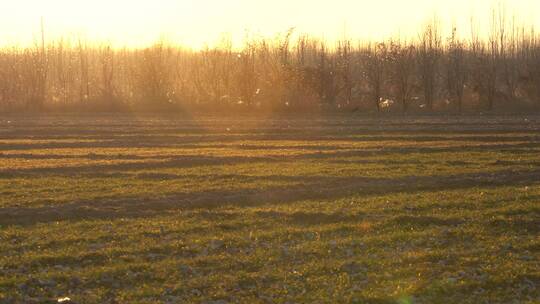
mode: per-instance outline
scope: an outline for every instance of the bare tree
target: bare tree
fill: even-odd
[[[116,95],[114,83],[115,67],[115,62],[114,53],[111,49],[111,47],[107,45],[102,48],[99,55],[100,59],[101,69],[101,85],[100,92],[101,98],[105,101],[116,101]]]
[[[404,112],[410,112],[417,93],[423,96],[423,107],[432,111],[440,96],[461,111],[465,109],[493,109],[498,100],[513,101],[507,105],[518,108],[540,100],[540,45],[538,35],[532,30],[527,34],[522,26],[520,32],[515,20],[509,25],[503,12],[493,12],[490,35],[481,40],[478,29],[471,28],[472,38],[469,44],[458,37],[454,28],[451,38],[443,41],[436,20],[426,26],[419,39],[412,43],[397,40],[381,43],[363,41],[353,48],[350,40],[344,39],[334,45],[302,35],[293,46],[291,30],[274,38],[248,38],[240,51],[233,47],[230,39],[224,39],[217,46],[199,51],[188,50],[161,42],[144,49],[97,47],[80,39],[62,39],[45,44],[45,35],[30,48],[7,47],[0,49],[0,110],[17,110],[27,108],[53,108],[88,109],[89,102],[110,101],[134,106],[142,102],[146,108],[168,108],[172,104],[212,111],[238,103],[242,103],[289,111],[310,111],[323,105],[328,108],[352,105],[365,99],[380,112],[381,99],[388,98],[399,102]]]
[[[244,103],[249,106],[253,105],[253,101],[256,93],[257,87],[257,74],[255,68],[255,46],[247,44],[242,52],[238,53],[238,57],[240,68],[238,71],[238,81],[237,86],[239,89],[239,103]]]
[[[370,88],[371,101],[374,103],[378,112],[381,110],[380,103],[382,98],[385,72],[386,68],[385,65],[387,58],[388,49],[386,43],[380,43],[374,46],[370,44],[365,51],[365,55],[363,59],[364,65],[364,76],[367,83]]]
[[[434,102],[436,97],[437,79],[439,64],[441,44],[442,43],[438,25],[436,19],[432,23],[427,25],[425,30],[421,35],[419,52],[417,52],[419,63],[420,75],[424,97],[425,104],[428,110],[432,111]]]
[[[401,103],[403,112],[407,112],[411,98],[414,81],[415,64],[414,60],[415,52],[415,47],[412,45],[407,45],[403,46],[394,42],[390,42],[389,58],[391,65],[391,80],[395,83],[397,100]]]
[[[343,94],[344,104],[349,105],[352,101],[353,78],[352,71],[352,50],[350,41],[339,41],[337,49],[337,71],[339,78],[338,80],[340,84],[338,91]]]
[[[457,30],[454,26],[450,39],[449,39],[447,59],[446,61],[447,65],[446,69],[447,73],[447,92],[451,101],[457,105],[457,109],[461,114],[463,107],[464,90],[467,80],[468,73],[465,59],[465,47],[463,43],[459,41],[456,35]]]
[[[528,35],[523,34],[522,43],[522,51],[526,67],[526,71],[521,78],[521,81],[525,86],[529,88],[530,93],[529,95],[536,100],[537,105],[540,106],[540,42],[533,28]]]
[[[492,18],[491,29],[489,37],[487,55],[483,56],[484,60],[483,65],[486,70],[484,77],[484,91],[485,101],[487,105],[487,110],[492,110],[494,105],[495,100],[497,93],[497,85],[499,69],[499,60],[505,56],[504,52],[505,50],[504,43],[506,34],[504,25],[499,18],[503,17],[497,15],[495,8],[492,12]]]
[[[141,102],[144,104],[153,103],[160,107],[168,103],[172,102],[170,93],[172,73],[168,60],[171,54],[171,49],[166,46],[161,42],[153,46],[140,51],[139,58],[138,90],[139,88],[141,91]]]
[[[520,64],[524,61],[520,57],[521,54],[518,43],[519,35],[514,18],[512,21],[510,34],[504,44],[501,44],[501,58],[503,66],[503,78],[507,93],[508,101],[515,102],[517,97],[518,84],[520,71]],[[503,28],[500,32],[504,32]]]
[[[78,43],[79,64],[80,64],[79,70],[80,74],[80,95],[79,97],[81,102],[87,101],[90,97],[89,61],[89,51],[86,43],[83,43],[79,38]]]
[[[338,94],[338,90],[336,81],[335,77],[336,65],[336,60],[329,53],[325,45],[321,43],[319,50],[318,78],[319,82],[318,89],[319,100],[321,104],[332,106],[335,104],[336,98]]]

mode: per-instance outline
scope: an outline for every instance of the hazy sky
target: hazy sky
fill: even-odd
[[[47,36],[51,39],[61,36],[77,35],[86,37],[91,40],[107,40],[119,45],[139,46],[148,44],[162,37],[197,48],[216,41],[225,32],[230,33],[234,41],[241,41],[246,34],[271,36],[295,26],[296,31],[330,39],[340,37],[345,33],[352,38],[368,38],[381,39],[391,35],[416,36],[421,25],[436,14],[447,28],[455,22],[463,34],[470,33],[470,19],[472,14],[480,27],[487,28],[492,9],[501,5],[506,8],[509,17],[515,15],[519,23],[534,24],[540,28],[540,0],[369,0],[336,0],[328,1],[304,0],[117,0],[0,0],[0,45],[26,44],[36,39],[40,31],[40,17],[44,17]]]

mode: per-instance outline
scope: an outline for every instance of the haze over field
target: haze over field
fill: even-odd
[[[540,304],[540,43],[540,0],[491,1],[487,0],[344,0],[322,1],[294,0],[93,0],[0,0],[0,304],[116,304],[363,303],[372,304],[489,303]]]
[[[146,46],[165,36],[172,41],[196,49],[220,40],[224,33],[231,36],[236,45],[241,44],[247,34],[269,36],[284,32],[293,27],[299,32],[332,40],[345,36],[362,39],[382,39],[392,36],[416,37],[425,22],[436,14],[446,30],[450,28],[455,23],[463,35],[470,35],[470,17],[484,34],[489,28],[493,8],[504,8],[510,18],[514,15],[519,23],[540,25],[540,2],[535,0],[502,1],[498,0],[457,0],[453,1],[439,0],[413,0],[409,1],[393,0],[367,1],[350,0],[320,1],[298,0],[294,1],[208,0],[195,1],[187,0],[164,0],[160,1],[138,0],[94,1],[72,0],[22,0],[18,1],[4,1],[0,6],[0,45],[29,44],[40,36],[40,17],[44,18],[48,37],[52,39],[71,35],[84,36],[93,41],[108,41],[119,46]]]

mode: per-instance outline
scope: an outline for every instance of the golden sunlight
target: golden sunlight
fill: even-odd
[[[31,303],[215,303],[540,303],[540,243],[540,0],[0,0],[0,304]]]
[[[296,33],[303,33],[331,40],[346,36],[356,39],[383,39],[391,36],[416,37],[422,25],[435,15],[448,30],[454,23],[463,35],[468,35],[472,16],[477,27],[482,31],[488,29],[491,12],[502,5],[510,18],[515,16],[520,23],[539,25],[540,3],[536,0],[517,0],[509,1],[489,0],[453,0],[413,0],[409,1],[393,0],[366,1],[352,0],[317,1],[302,0],[290,1],[281,0],[267,1],[237,0],[163,0],[159,1],[139,0],[96,0],[92,1],[72,0],[23,0],[19,1],[6,1],[0,7],[0,45],[26,45],[35,41],[40,34],[40,19],[44,19],[47,38],[51,40],[70,36],[83,37],[91,41],[105,41],[121,46],[144,46],[163,38],[195,49],[216,42],[225,34],[237,45],[248,36],[272,36],[294,28]]]

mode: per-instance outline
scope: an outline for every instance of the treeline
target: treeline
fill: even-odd
[[[504,111],[527,111],[540,109],[540,39],[533,29],[519,27],[500,18],[494,18],[489,36],[482,40],[475,31],[467,38],[458,37],[456,29],[444,37],[436,21],[427,25],[417,38],[409,41],[392,40],[376,43],[345,40],[330,44],[304,36],[293,38],[291,32],[272,40],[254,39],[246,42],[242,49],[235,49],[230,42],[225,42],[217,47],[196,51],[187,50],[162,43],[143,49],[113,49],[110,45],[90,46],[83,41],[62,40],[47,44],[43,42],[29,48],[5,48],[0,51],[0,111],[40,111],[53,110],[88,111],[113,111],[136,110],[154,111],[191,110],[204,112],[265,110],[286,111],[322,111],[463,112],[499,110]]]

